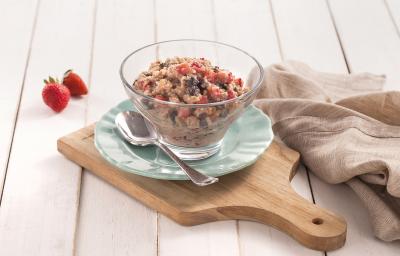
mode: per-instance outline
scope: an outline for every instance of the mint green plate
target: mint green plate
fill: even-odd
[[[120,112],[128,110],[136,110],[131,102],[127,100],[122,102],[104,115],[96,125],[95,132],[95,146],[100,153],[108,162],[124,171],[144,176],[158,179],[177,180],[187,180],[188,178],[172,160],[167,156],[156,146],[148,146],[144,147],[131,145],[120,138],[116,129],[114,122],[115,116]],[[262,112],[250,104],[240,118],[233,123],[225,135],[220,151],[214,155],[206,159],[195,161],[187,161],[189,165],[204,173],[215,177],[227,174],[244,168],[254,163],[270,144],[272,142],[273,136],[270,119]]]

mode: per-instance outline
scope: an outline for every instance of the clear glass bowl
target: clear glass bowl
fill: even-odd
[[[186,160],[196,160],[206,158],[216,153],[220,147],[225,133],[229,127],[255,98],[263,79],[263,68],[255,58],[239,48],[219,42],[203,40],[187,39],[160,42],[143,47],[128,55],[121,63],[120,74],[125,90],[138,111],[153,124],[163,142],[167,144],[177,155]],[[151,62],[168,58],[177,57],[202,57],[211,61],[211,63],[231,72],[237,77],[242,78],[249,91],[238,97],[224,101],[205,104],[193,104],[177,103],[160,100],[143,94],[132,87],[133,83],[140,73],[148,69]]]

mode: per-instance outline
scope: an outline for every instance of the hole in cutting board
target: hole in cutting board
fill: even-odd
[[[323,219],[319,218],[314,218],[313,220],[312,218],[312,223],[316,225],[320,225],[323,224]]]

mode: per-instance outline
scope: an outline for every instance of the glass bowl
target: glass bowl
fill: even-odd
[[[263,77],[263,68],[255,58],[239,48],[226,44],[213,41],[190,39],[182,39],[161,42],[149,45],[141,48],[128,55],[123,61],[120,68],[120,75],[126,92],[138,111],[153,124],[161,140],[165,143],[181,158],[187,160],[196,160],[206,158],[214,154],[220,149],[223,138],[230,125],[242,114],[247,106],[252,102],[260,88]],[[195,104],[177,103],[161,100],[148,96],[133,88],[133,83],[141,72],[147,70],[150,64],[156,60],[177,57],[192,57],[209,59],[213,64],[231,72],[237,77],[242,78],[249,91],[233,99],[205,104]]]

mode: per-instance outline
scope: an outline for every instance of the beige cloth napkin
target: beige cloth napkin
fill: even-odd
[[[385,80],[384,76],[378,76],[366,73],[346,75],[317,72],[303,63],[291,61],[266,67],[266,76],[255,104],[272,118],[274,133],[287,145],[301,153],[302,163],[323,180],[332,184],[346,182],[364,203],[369,212],[370,219],[376,236],[382,240],[389,241],[400,239],[400,92],[381,92]]]

